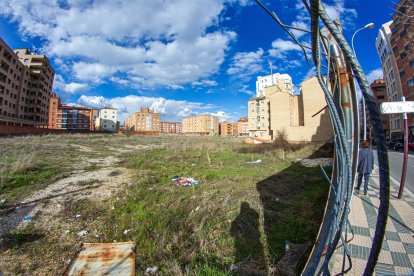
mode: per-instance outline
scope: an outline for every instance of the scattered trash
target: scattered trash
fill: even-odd
[[[245,163],[249,164],[253,164],[260,163],[263,161],[260,159],[257,160],[248,162]]]
[[[196,211],[198,211],[200,207],[199,205],[195,210]]]
[[[184,186],[199,185],[200,183],[200,182],[195,180],[194,178],[182,176],[180,178],[177,174],[176,176],[173,176],[172,181],[178,186]]]
[[[67,234],[71,231],[69,230],[67,230],[63,233]]]
[[[82,215],[78,214],[74,217],[78,218],[81,217],[81,216]]]
[[[158,270],[158,267],[156,266],[152,267],[148,267],[145,271],[145,274],[152,275],[156,274]]]
[[[114,210],[115,208],[113,205],[111,209]]]
[[[1,199],[0,202],[0,204],[4,204],[6,201],[6,199]]]
[[[31,220],[31,216],[28,216],[28,215],[24,217],[24,220],[28,221]]]
[[[130,230],[131,229],[128,229],[124,231],[123,234],[126,235],[127,235]]]
[[[88,231],[84,231],[86,230],[82,231],[81,231],[77,233],[77,236],[80,237],[84,236],[88,234]]]
[[[197,165],[195,164],[191,164],[192,167],[193,165],[193,167]]]

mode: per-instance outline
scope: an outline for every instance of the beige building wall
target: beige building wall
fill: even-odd
[[[222,122],[219,124],[220,130],[220,135],[223,136],[238,136],[238,123],[236,122]]]
[[[161,122],[161,128],[160,128],[162,133],[181,133],[182,131],[182,123],[178,122]]]
[[[322,90],[316,78],[314,77],[303,82],[301,86],[301,96],[291,96],[290,91],[279,85],[269,86],[265,88],[266,97],[258,97],[250,99],[248,105],[249,132],[251,137],[258,137],[267,140],[273,140],[277,138],[279,132],[283,132],[287,135],[287,139],[291,141],[325,141],[330,139],[333,135],[329,115],[326,109],[315,115],[326,106],[325,98]]]
[[[293,141],[327,141],[333,137],[333,132],[329,113],[327,108],[325,108],[326,104],[325,97],[323,92],[316,77],[313,77],[301,83],[301,95],[297,97],[299,101],[303,103],[303,125],[301,126],[289,128],[287,130],[289,139]],[[317,113],[324,108],[323,112]]]
[[[237,128],[238,132],[238,136],[248,136],[249,134],[249,124],[247,120],[245,121],[241,121],[237,122],[238,126]]]
[[[255,137],[259,137],[266,140],[272,140],[273,133],[270,128],[270,103],[269,99],[263,96],[264,97],[256,97],[249,100],[248,105],[248,116],[249,132],[249,136]]]
[[[159,113],[155,113],[153,109],[147,108],[141,108],[140,111],[134,113],[127,118],[124,123],[126,129],[131,129],[135,131],[155,131],[159,132],[161,129],[160,115]]]
[[[182,125],[182,132],[185,133],[192,133],[204,135],[219,135],[219,120],[218,116],[216,116],[208,114],[201,114],[203,115],[194,116],[186,118],[183,118]]]

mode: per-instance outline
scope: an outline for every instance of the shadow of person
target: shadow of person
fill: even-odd
[[[259,218],[258,212],[251,208],[247,202],[242,202],[239,215],[234,220],[231,225],[230,234],[234,238],[235,256],[235,265],[232,266],[232,273],[240,275],[267,275],[267,271],[266,262],[263,250],[263,247],[260,241]]]
[[[324,181],[320,167],[304,167],[300,162],[296,162],[283,170],[256,183],[256,188],[259,194],[263,212],[264,232],[266,243],[266,249],[269,266],[268,270],[272,271],[276,268],[277,264],[286,253],[285,249],[287,241],[296,244],[300,244],[313,243],[317,234],[322,219],[328,191],[328,186]],[[326,144],[306,158],[314,161],[320,158],[325,158],[332,157],[332,145]]]

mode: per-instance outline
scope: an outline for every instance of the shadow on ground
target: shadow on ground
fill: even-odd
[[[232,224],[231,231],[235,244],[236,274],[243,275],[266,275],[273,270],[277,263],[284,256],[286,243],[302,244],[307,243],[313,244],[320,226],[327,198],[329,188],[323,177],[320,167],[306,168],[298,162],[280,172],[258,182],[256,186],[261,201],[263,213],[265,239],[260,239],[259,222],[259,214],[245,202],[241,203],[240,213]],[[328,158],[333,156],[332,144],[326,144],[307,158],[313,159],[318,158]],[[260,240],[266,240],[266,245],[261,245]],[[302,259],[306,260],[307,255]]]

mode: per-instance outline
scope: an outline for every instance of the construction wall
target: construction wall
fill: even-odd
[[[46,128],[28,127],[16,126],[4,125],[0,125],[0,136],[31,135],[37,135],[60,134],[80,133],[91,134],[104,134],[102,133],[108,134],[108,132],[101,131],[97,131],[81,130],[77,131],[61,129],[52,129]]]

